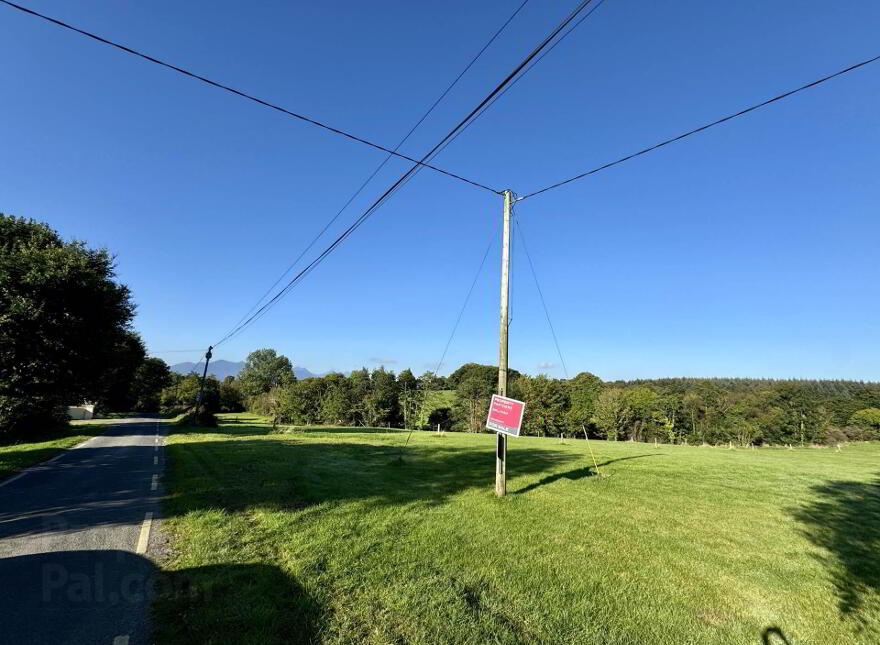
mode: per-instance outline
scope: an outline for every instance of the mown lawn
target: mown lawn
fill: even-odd
[[[592,442],[602,475],[597,477],[584,441],[519,438],[510,440],[508,497],[494,497],[494,437],[486,435],[415,433],[400,462],[399,457],[406,435],[400,431],[338,428],[273,435],[268,424],[247,415],[226,415],[216,430],[178,429],[171,438],[166,527],[174,552],[166,562],[166,594],[155,605],[159,643],[633,643],[763,643],[783,643],[779,632],[792,643],[877,645],[880,634],[880,445],[848,445],[840,453],[833,449],[729,449]]]
[[[106,423],[73,424],[64,431],[38,441],[17,443],[9,445],[0,445],[0,481],[5,479],[30,466],[52,458],[64,450],[90,438],[103,433],[108,427]]]

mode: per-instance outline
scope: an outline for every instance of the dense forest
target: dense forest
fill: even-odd
[[[880,439],[880,383],[834,380],[701,379],[683,378],[605,382],[587,371],[568,380],[526,375],[510,369],[508,395],[527,402],[523,430],[528,435],[594,437],[612,440],[659,441],[671,443],[807,444]],[[279,424],[387,427],[483,432],[490,396],[497,390],[497,367],[469,362],[445,378],[429,372],[417,377],[408,369],[396,374],[383,368],[295,380],[289,360],[268,349],[252,353],[238,378],[228,377],[222,382],[209,377],[205,386],[205,405],[212,411],[248,410],[271,417]],[[167,410],[182,409],[191,404],[200,385],[197,375],[175,376],[175,382],[162,393],[162,405]]]

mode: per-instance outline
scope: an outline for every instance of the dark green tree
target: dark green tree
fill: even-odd
[[[356,425],[369,425],[368,416],[366,409],[368,397],[370,396],[371,390],[370,374],[365,367],[360,370],[356,370],[352,372],[349,378],[352,423]]]
[[[313,425],[322,423],[322,401],[326,388],[323,378],[309,378],[296,381],[278,389],[277,393],[278,401],[278,420],[287,423],[291,423],[299,425]]]
[[[456,420],[456,424],[460,429],[471,432],[483,432],[488,412],[488,405],[492,394],[496,389],[495,384],[489,382],[485,375],[475,369],[461,378],[454,379],[457,383],[455,393],[454,413]]]
[[[291,362],[286,356],[280,355],[273,349],[261,349],[250,353],[247,358],[244,366],[238,376],[238,384],[244,395],[251,396],[269,393],[273,388],[291,384],[295,379]]]
[[[870,438],[876,439],[880,439],[880,409],[876,408],[867,408],[857,411],[852,415],[849,421],[850,424],[868,431]]]
[[[161,392],[161,412],[177,414],[193,408],[200,388],[201,376],[193,372],[185,376],[172,374],[172,383]],[[220,410],[220,382],[212,375],[207,375],[204,384],[204,402],[203,409],[209,412],[216,412]]]
[[[321,404],[321,414],[323,422],[330,425],[343,426],[355,423],[353,410],[352,395],[352,389],[350,379],[339,373],[332,373],[324,376],[325,388]]]
[[[223,412],[239,412],[244,410],[244,398],[242,393],[234,376],[228,374],[219,385],[219,409]]]
[[[370,390],[364,405],[366,417],[366,425],[376,427],[394,427],[400,425],[402,421],[402,417],[400,405],[400,390],[394,374],[381,367],[370,374]]]
[[[568,383],[568,394],[570,402],[570,407],[568,411],[568,421],[573,431],[579,430],[583,427],[590,428],[593,423],[599,396],[602,389],[602,382],[600,378],[588,372],[582,372]]]
[[[413,374],[410,369],[404,369],[397,378],[397,385],[400,392],[400,404],[401,414],[406,425],[410,427],[417,427],[423,393],[419,391],[419,381]]]
[[[525,417],[523,423],[523,429],[526,434],[545,436],[558,436],[566,430],[566,413],[570,406],[563,381],[550,378],[543,374],[533,377],[521,376],[516,381],[516,393],[526,404]]]
[[[0,436],[34,434],[66,422],[65,406],[107,395],[107,376],[119,363],[118,347],[131,337],[130,325],[135,311],[128,288],[115,282],[114,259],[107,250],[88,249],[83,242],[66,242],[46,224],[0,214]]]
[[[146,358],[137,369],[132,380],[131,391],[135,410],[143,412],[158,412],[160,407],[162,390],[172,384],[172,378],[169,366],[161,358]]]
[[[137,405],[137,394],[135,390],[135,378],[146,357],[146,351],[143,343],[138,334],[127,330],[117,334],[108,342],[110,349],[103,373],[95,375],[96,383],[93,393],[88,398],[94,402],[98,411],[111,412],[125,412],[135,410]]]

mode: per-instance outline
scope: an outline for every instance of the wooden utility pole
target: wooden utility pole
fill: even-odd
[[[508,354],[508,332],[509,316],[508,312],[509,280],[511,217],[513,195],[510,190],[505,190],[503,194],[504,203],[503,212],[503,232],[501,266],[500,321],[500,334],[498,394],[502,396],[507,396]],[[505,433],[496,432],[496,480],[495,491],[497,496],[504,496],[506,492],[506,463],[507,441]]]
[[[195,411],[195,416],[198,417],[199,412],[203,396],[204,386],[209,363],[212,356],[212,351],[213,347],[210,345],[205,355],[206,362],[200,383],[200,387],[196,402]]]

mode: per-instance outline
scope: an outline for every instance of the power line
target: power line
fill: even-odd
[[[241,331],[264,313],[328,256],[340,244],[380,207],[401,187],[419,171],[424,164],[417,163],[388,188],[377,200],[318,256],[302,270],[281,290],[235,329],[212,345],[216,347]],[[572,12],[536,47],[466,116],[437,144],[419,161],[424,162],[432,158],[441,150],[445,143],[452,138],[500,92],[574,20],[592,0],[581,0]]]
[[[552,336],[563,370],[566,379],[569,378],[567,366],[563,357],[554,327],[546,303],[530,254],[529,254],[522,228],[519,223],[517,218],[514,217],[515,226],[519,233],[521,244],[525,252],[528,262],[539,296]]]
[[[493,231],[490,241],[486,248],[472,282],[468,290],[465,298],[444,348],[435,370],[435,375],[439,372],[446,355],[462,318],[486,261],[486,260],[495,240],[495,233]]]
[[[518,199],[525,200],[625,162],[680,140],[754,111],[803,91],[817,86],[837,77],[880,60],[880,56],[875,56],[829,75],[796,88],[737,112],[644,149],[593,169],[527,194]]]
[[[478,115],[473,119],[443,147],[448,146],[456,138],[469,127],[501,98],[524,77],[537,66],[540,62],[546,56],[570,34],[603,4],[606,0],[598,0],[595,5],[572,25],[527,68],[488,104],[484,107]]]
[[[281,113],[387,153],[428,168],[443,174],[491,192],[500,194],[498,191],[478,182],[418,160],[363,138],[257,97],[188,70],[146,54],[100,36],[7,0],[0,0],[5,5],[92,39],[207,84]]]
[[[382,170],[394,154],[389,153],[385,158],[363,182],[351,196],[296,258],[261,296],[257,301],[235,324],[233,328],[239,324],[253,312],[282,280],[289,273],[359,195],[375,176]],[[526,5],[530,0],[524,0],[495,32],[451,83],[446,88],[426,111],[409,130],[394,148],[394,152],[398,151],[416,130],[420,126],[470,69]]]
[[[493,230],[489,241],[473,279],[465,297],[464,301],[443,350],[433,375],[436,377],[444,360],[468,304],[473,291],[480,276],[491,248],[494,244],[495,237],[495,233]],[[414,428],[410,428],[407,438],[401,450],[406,449]]]

